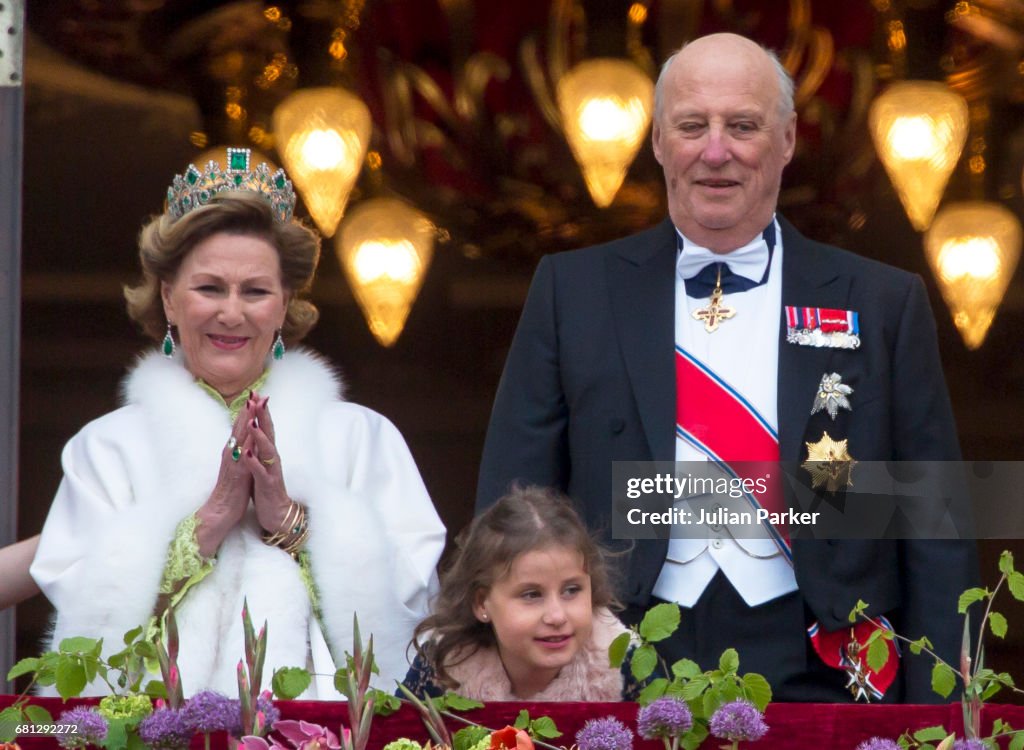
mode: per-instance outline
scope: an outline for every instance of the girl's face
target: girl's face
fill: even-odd
[[[583,555],[570,547],[556,546],[521,553],[514,559],[508,572],[487,591],[480,594],[473,607],[478,620],[493,625],[500,655],[516,697],[526,698],[544,689],[590,640],[592,625],[591,581],[583,566]]]

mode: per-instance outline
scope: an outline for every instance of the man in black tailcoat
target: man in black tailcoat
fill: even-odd
[[[537,269],[498,389],[481,464],[477,509],[488,506],[516,480],[561,488],[575,500],[593,529],[611,529],[612,461],[777,459],[801,463],[829,437],[856,461],[960,460],[955,426],[940,363],[932,315],[921,279],[912,274],[806,239],[775,212],[782,171],[793,155],[796,131],[792,81],[774,56],[744,37],[719,33],[689,42],[665,64],[656,88],[652,146],[667,180],[669,219],[636,236],[577,251],[545,256]],[[847,674],[807,635],[846,637],[849,613],[859,598],[911,639],[927,633],[941,656],[957,665],[961,625],[956,613],[957,595],[977,581],[976,550],[971,540],[784,540],[768,549],[730,537],[727,532],[709,539],[639,541],[623,563],[626,619],[634,619],[653,603],[672,600],[683,607],[682,625],[664,651],[670,661],[686,656],[709,669],[726,646],[739,649],[742,670],[763,673],[781,701],[851,701]],[[898,674],[882,701],[932,702],[929,660],[903,653]],[[700,415],[713,402],[738,423],[725,428]],[[742,435],[739,454],[728,445],[731,436]],[[742,445],[756,445],[758,455],[742,455]],[[830,390],[812,415],[821,389]]]

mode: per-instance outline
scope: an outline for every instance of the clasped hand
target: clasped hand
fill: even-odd
[[[261,397],[254,391],[239,412],[231,430],[231,437],[223,448],[217,482],[209,498],[197,514],[200,521],[197,534],[201,554],[208,557],[213,555],[229,531],[241,521],[250,502],[254,505],[258,522],[264,530],[273,533],[279,530],[284,522],[292,503],[285,489],[280,457],[276,449],[273,423],[268,406],[269,397]]]

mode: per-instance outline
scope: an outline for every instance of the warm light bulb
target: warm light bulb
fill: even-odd
[[[966,140],[969,122],[967,105],[964,99],[940,82],[908,81],[894,84],[872,103],[869,114],[869,125],[878,154],[913,226],[923,232],[931,223],[948,180],[958,161]]]
[[[596,97],[585,102],[579,114],[579,123],[583,136],[591,141],[618,141],[631,142],[643,137],[646,130],[646,123],[642,102],[635,98],[625,102],[620,100],[606,97]]]
[[[406,283],[413,283],[421,268],[415,248],[408,240],[393,241],[389,240],[369,240],[362,243],[356,248],[353,264],[357,278],[364,283],[369,283],[384,280],[391,280]]]
[[[1000,204],[978,201],[949,204],[940,211],[925,236],[925,253],[956,326],[968,349],[980,347],[993,320],[1017,265],[1021,249],[1022,231],[1020,222],[1014,214]]]
[[[368,144],[372,124],[368,108],[356,95],[339,88],[314,88],[295,91],[283,100],[274,111],[273,120],[277,146],[287,171],[318,227],[326,237],[334,234],[361,168]]]
[[[922,116],[911,116],[909,117],[898,117],[893,123],[887,137],[887,141],[893,155],[902,161],[921,160],[930,161],[942,153],[943,138],[937,136],[936,131],[941,124],[937,126],[930,118]]]
[[[296,146],[302,157],[312,169],[323,170],[336,168],[346,160],[349,150],[345,148],[345,143],[341,136],[335,131],[318,129],[301,135],[298,140]]]
[[[383,346],[391,346],[401,334],[413,303],[421,287],[432,257],[436,228],[425,215],[402,201],[391,198],[376,198],[357,205],[347,216],[334,243],[338,259],[373,335]]]
[[[999,248],[992,237],[967,236],[950,239],[944,243],[938,253],[937,262],[939,272],[944,279],[951,282],[967,277],[976,280],[992,280],[998,276],[1001,263],[999,255]]]
[[[573,68],[560,79],[557,86],[557,97],[566,139],[583,174],[585,182],[595,204],[602,208],[610,205],[625,178],[628,169],[643,142],[650,122],[653,104],[653,84],[648,76],[631,62],[618,59],[596,59],[583,62]]]

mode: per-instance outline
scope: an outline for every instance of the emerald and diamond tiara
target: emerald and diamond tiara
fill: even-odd
[[[250,148],[227,148],[227,168],[222,170],[216,161],[209,161],[202,172],[191,163],[183,175],[175,175],[167,193],[167,210],[176,220],[198,206],[205,205],[219,192],[241,190],[257,192],[268,200],[278,220],[286,222],[292,218],[296,200],[295,191],[282,168],[271,174],[266,162],[260,164],[250,172]]]

